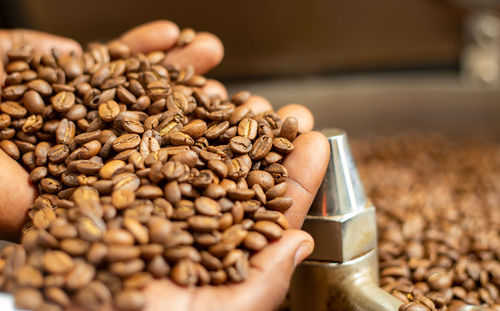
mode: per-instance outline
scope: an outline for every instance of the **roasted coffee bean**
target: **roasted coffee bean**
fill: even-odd
[[[27,109],[19,104],[19,103],[11,101],[5,101],[1,103],[0,104],[0,111],[8,115],[12,118],[17,119],[24,117],[27,113]]]
[[[272,147],[272,141],[270,136],[264,135],[265,136],[260,136],[254,143],[250,152],[249,155],[252,159],[253,160],[259,160],[265,157],[270,151]]]
[[[55,250],[53,251],[48,251],[44,254],[43,259],[43,264],[46,271],[53,274],[64,274],[70,271],[74,266],[74,262],[72,258],[64,252]]]
[[[272,144],[273,144],[273,148],[278,152],[279,152],[283,154],[287,154],[293,151],[294,147],[292,143],[288,140],[286,138],[280,137],[276,137],[278,138],[274,138]]]
[[[287,197],[279,197],[266,202],[266,207],[270,209],[278,211],[283,212],[290,208],[293,202],[291,198]]]
[[[290,142],[294,142],[293,141],[297,135],[298,131],[298,122],[296,118],[294,117],[287,117],[283,122],[280,131],[279,136],[286,139]]]
[[[136,134],[125,134],[121,136],[120,136],[114,140],[113,145],[113,149],[118,152],[125,151],[123,150],[133,149],[137,147],[140,144],[141,140],[140,136]]]
[[[193,262],[187,259],[179,261],[176,265],[173,266],[171,273],[172,280],[176,283],[182,286],[187,286],[196,284],[198,280],[197,274]]]
[[[267,238],[271,240],[274,240],[280,238],[283,232],[282,228],[279,227],[276,223],[264,220],[260,220],[262,221],[257,221],[252,227],[252,229],[262,234]]]
[[[70,110],[75,103],[75,97],[74,93],[68,92],[62,91],[64,92],[60,92],[53,97],[52,96],[51,101],[52,105],[56,111],[61,112],[66,112]]]
[[[83,55],[62,54],[55,50],[46,56],[17,51],[8,52],[7,75],[0,105],[0,147],[29,170],[31,182],[36,183],[41,194],[29,210],[30,221],[24,228],[20,253],[10,259],[0,255],[0,288],[11,288],[16,294],[25,287],[37,288],[44,297],[32,300],[38,309],[57,310],[68,307],[72,301],[92,310],[114,302],[116,308],[134,310],[142,308],[145,303],[143,295],[134,291],[145,287],[154,278],[168,278],[184,286],[241,282],[248,276],[248,252],[260,250],[289,226],[284,214],[268,209],[285,210],[292,202],[285,198],[287,171],[281,164],[285,154],[294,148],[290,142],[298,133],[297,120],[289,118],[283,125],[275,113],[253,114],[247,106],[238,106],[248,100],[250,93],[245,91],[235,94],[230,101],[210,96],[201,89],[208,80],[196,74],[193,66],[162,65],[166,53],[157,51],[132,56],[127,45],[114,41],[106,45],[92,43]],[[194,39],[195,33],[189,29],[182,32],[178,45],[186,45]],[[469,300],[489,299],[482,291]]]
[[[14,159],[19,159],[20,155],[20,152],[18,146],[13,142],[9,140],[3,140],[1,141],[0,142],[0,148],[8,155]]]
[[[258,123],[253,119],[248,118],[244,118],[239,122],[238,127],[238,135],[241,136],[249,138],[251,140],[255,139],[257,135],[257,131]]]
[[[191,28],[186,28],[182,30],[177,41],[177,45],[182,46],[186,45],[194,41],[196,37],[196,32]]]
[[[118,293],[114,299],[115,304],[118,309],[126,311],[137,311],[142,309],[146,304],[146,299],[144,296],[144,294],[137,290],[131,289],[126,289],[123,291]]]
[[[236,136],[230,139],[229,145],[232,152],[238,154],[244,154],[249,152],[252,148],[252,144],[250,139],[246,137],[240,136]]]
[[[27,86],[23,85],[11,85],[13,86],[8,86],[3,89],[2,92],[2,97],[7,100],[16,100],[20,98],[27,90]]]
[[[16,291],[14,299],[15,299],[15,306],[19,309],[36,310],[43,305],[43,298],[42,293],[38,290],[28,287],[24,287],[26,288],[21,288]]]
[[[31,113],[36,114],[42,114],[43,112],[46,107],[44,102],[40,94],[34,90],[30,90],[25,93],[24,93],[22,101],[27,110]]]
[[[217,123],[213,125],[208,127],[207,131],[205,133],[205,137],[210,140],[213,139],[217,138],[223,134],[225,130],[229,127],[229,122],[227,121],[222,121],[224,122]]]
[[[120,109],[117,103],[113,100],[110,100],[106,102],[101,104],[100,104],[98,108],[99,116],[102,120],[106,122],[110,122],[113,121],[120,111]]]
[[[62,119],[59,123],[55,131],[56,141],[59,144],[64,144],[69,145],[73,144],[76,131],[76,127],[75,124],[67,119]]]

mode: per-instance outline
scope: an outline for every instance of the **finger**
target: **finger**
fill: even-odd
[[[199,32],[193,42],[181,47],[176,47],[167,53],[165,60],[165,64],[175,64],[180,66],[181,68],[190,65],[194,66],[195,72],[199,74],[203,74],[218,65],[221,61],[224,55],[224,49],[222,43],[215,35],[204,32]]]
[[[144,292],[147,303],[144,311],[180,310],[186,311],[195,310],[189,308],[193,294],[193,288],[187,288],[181,287],[168,280],[162,280],[160,281],[156,281],[147,286]],[[206,310],[205,308],[199,310]]]
[[[42,53],[49,53],[52,48],[56,48],[63,53],[75,52],[80,54],[82,50],[80,45],[76,41],[66,38],[32,30],[18,29],[13,30],[0,30],[0,84],[3,84],[4,75],[3,62],[7,62],[7,52],[17,44],[25,42],[33,43],[34,51]]]
[[[242,105],[242,106],[246,106],[250,108],[254,113],[258,114],[272,109],[272,107],[268,100],[261,96],[257,95],[251,95]]]
[[[314,118],[312,114],[309,109],[302,105],[296,104],[290,104],[283,107],[276,112],[280,117],[283,120],[290,116],[297,118],[300,131],[305,132],[312,130],[314,126]]]
[[[132,53],[136,53],[140,52],[145,53],[156,50],[169,50],[175,45],[179,36],[179,28],[175,23],[165,20],[159,20],[138,26],[126,32],[120,37],[120,41],[124,43],[130,47]]]
[[[17,44],[25,42],[33,43],[34,51],[42,53],[49,53],[51,49],[55,48],[64,53],[74,52],[78,53],[82,52],[81,46],[75,41],[71,39],[45,33],[33,30],[19,29],[12,30],[0,30],[0,49],[4,61],[8,50],[9,50]]]
[[[294,267],[312,252],[314,243],[310,235],[302,231],[296,230],[290,230],[285,232],[282,238],[278,241],[273,243],[250,259],[252,267],[248,279],[244,282],[239,284],[227,286],[214,287],[203,287],[198,289],[195,293],[190,310],[234,310],[247,311],[260,310],[258,311],[274,310],[282,301],[286,294]]]
[[[293,198],[293,204],[291,208],[284,213],[289,221],[291,228],[300,228],[318,189],[321,183],[327,167],[329,158],[329,145],[325,136],[319,132],[311,131],[298,136],[294,141],[294,151],[284,160],[283,165],[287,168],[289,176],[287,180],[288,188],[286,196]]]
[[[210,79],[209,79],[203,87],[202,89],[208,96],[212,97],[217,96],[221,98],[223,100],[227,100],[228,96],[227,90],[226,89],[222,83],[216,80]]]
[[[0,197],[0,239],[15,240],[19,238],[19,234],[22,227],[27,220],[27,213],[28,207],[34,202],[36,195],[36,188],[28,181],[28,174],[20,165],[1,150],[0,151],[0,170],[2,173],[2,178],[0,178],[0,189],[2,189],[2,194]]]

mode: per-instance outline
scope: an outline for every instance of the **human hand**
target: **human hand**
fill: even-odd
[[[309,235],[299,230],[290,230],[285,232],[282,238],[252,257],[250,261],[251,267],[248,279],[243,283],[217,287],[209,286],[194,288],[183,288],[167,280],[155,281],[145,289],[147,301],[146,310],[202,310],[273,310],[285,296],[294,267],[312,251],[313,241]],[[285,214],[294,229],[299,229],[320,184],[328,162],[328,144],[324,136],[316,132],[310,132],[314,122],[311,113],[304,107],[297,105],[289,105],[279,110],[278,114],[282,117],[293,115],[299,120],[300,128],[304,133],[294,141],[295,150],[284,162],[290,175],[287,195],[293,198],[294,204]],[[175,47],[180,29],[174,24],[167,21],[159,21],[140,26],[129,31],[117,39],[129,46],[133,52],[146,52],[154,50],[168,50],[166,62],[182,65],[192,64],[197,73],[204,73],[218,64],[223,57],[223,47],[219,40],[211,34],[199,33],[192,43],[183,47]],[[8,176],[19,181],[19,185],[11,190],[23,188],[28,197],[23,197],[23,202],[17,203],[20,191],[16,190],[17,194],[10,199],[11,203],[15,202],[17,212],[23,215],[36,194],[27,182],[27,173],[14,161],[0,151],[0,170],[4,166],[12,171]],[[258,96],[252,96],[244,103],[257,113],[271,109],[269,102]],[[227,98],[227,90],[218,82],[210,79],[205,87],[205,92],[218,95],[222,98]],[[9,183],[3,177],[0,181],[10,188]],[[56,39],[66,39],[51,37],[55,40],[53,46],[58,46]],[[12,227],[10,232],[16,232],[16,228]],[[0,201],[0,218],[2,207]],[[24,222],[18,221],[20,225]]]
[[[192,64],[195,69],[196,73],[203,74],[217,65],[222,59],[224,53],[222,44],[218,38],[211,34],[202,32],[198,33],[194,41],[190,44],[182,48],[176,47],[176,43],[179,36],[179,27],[173,23],[168,21],[157,21],[137,27],[127,32],[117,39],[128,45],[132,53],[145,52],[156,50],[168,51],[165,63],[175,63],[181,66]],[[22,227],[27,221],[27,210],[36,197],[37,191],[33,184],[28,181],[28,174],[22,166],[11,158],[0,148],[0,171],[2,175],[0,179],[0,188],[2,192],[0,199],[0,239],[17,240]],[[0,30],[0,87],[5,79],[3,62],[7,62],[7,52],[14,47],[26,42],[33,45],[34,51],[44,54],[50,53],[53,48],[62,53],[82,53],[82,48],[76,41],[69,39],[37,31],[20,29],[13,30]],[[204,90],[207,94],[218,94],[223,98],[227,98],[227,93],[224,87],[218,82],[214,80],[208,80]]]

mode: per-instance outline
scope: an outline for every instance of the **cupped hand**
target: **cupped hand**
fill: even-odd
[[[307,233],[297,230],[301,225],[323,177],[328,162],[329,152],[327,139],[321,134],[312,130],[314,123],[313,117],[307,108],[299,105],[288,105],[277,111],[280,117],[295,116],[299,122],[299,128],[303,133],[294,140],[295,149],[283,163],[288,170],[289,174],[287,195],[293,198],[293,205],[285,214],[293,229],[285,232],[282,238],[253,256],[250,261],[251,266],[248,279],[243,283],[220,286],[208,286],[188,288],[181,287],[168,280],[155,281],[144,289],[147,299],[146,310],[179,310],[183,311],[234,310],[246,311],[255,310],[272,310],[278,306],[285,296],[293,270],[297,264],[310,254],[313,248],[313,240]],[[148,52],[154,50],[167,50],[166,62],[181,65],[193,65],[196,72],[202,74],[214,67],[222,60],[224,51],[220,40],[212,34],[199,32],[194,41],[183,47],[175,46],[180,32],[177,25],[168,21],[157,21],[134,28],[117,39],[130,47],[132,52]],[[3,173],[0,179],[0,185],[7,193],[13,193],[0,201],[0,228],[8,229],[0,232],[4,236],[13,237],[25,220],[26,210],[36,195],[34,188],[28,182],[28,176],[24,169],[0,150],[0,169]],[[0,56],[5,57],[5,53],[12,44],[15,36],[13,32],[18,32],[34,43],[36,48],[42,51],[49,51],[53,46],[65,51],[81,52],[81,48],[72,40],[36,32],[15,30],[0,32]],[[244,104],[257,113],[271,109],[270,103],[262,97],[252,95]],[[217,94],[222,98],[227,98],[227,90],[216,80],[208,80],[204,90],[210,94]],[[5,218],[11,220],[10,226],[4,227]]]

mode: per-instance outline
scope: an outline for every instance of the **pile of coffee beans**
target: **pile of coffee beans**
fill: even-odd
[[[450,141],[438,135],[407,133],[392,137],[380,137],[354,141],[353,149],[367,193],[377,207],[381,287],[405,303],[399,310],[410,311],[443,310],[456,311],[465,305],[483,306],[487,310],[500,310],[500,143],[472,141],[466,142]]]
[[[132,55],[128,47],[118,42],[107,44],[92,44],[83,55],[52,53],[44,55],[36,54],[26,45],[10,50],[5,66],[6,78],[1,94],[0,113],[0,148],[27,169],[40,194],[29,210],[30,221],[24,228],[20,245],[7,247],[0,253],[0,289],[14,294],[17,308],[48,311],[64,309],[74,301],[86,308],[95,310],[109,303],[122,310],[139,310],[146,304],[141,290],[154,279],[167,278],[182,286],[216,285],[244,281],[249,272],[249,256],[265,247],[269,242],[280,238],[288,223],[283,214],[292,204],[291,198],[284,196],[287,191],[287,169],[280,163],[294,148],[292,142],[298,134],[297,118],[289,117],[282,121],[273,111],[255,114],[244,104],[251,94],[243,90],[227,100],[204,93],[205,77],[195,74],[193,67],[180,68],[163,63],[165,55],[162,51]],[[195,34],[191,28],[182,32],[178,45],[190,44]]]

